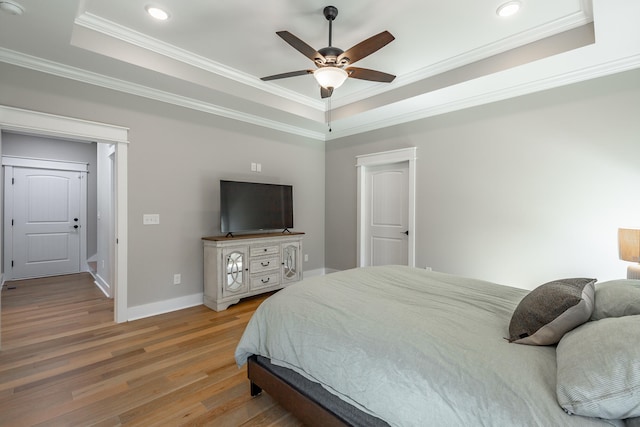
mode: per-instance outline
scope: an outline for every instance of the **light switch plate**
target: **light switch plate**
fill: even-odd
[[[160,223],[159,214],[144,214],[143,217],[143,225],[157,225]]]

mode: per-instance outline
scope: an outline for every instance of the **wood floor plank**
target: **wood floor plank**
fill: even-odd
[[[274,405],[267,410],[261,412],[257,415],[252,418],[241,425],[243,427],[266,427],[274,425],[274,423],[282,423],[289,414],[285,409],[278,405]]]
[[[66,426],[70,425],[115,426],[150,426],[155,425],[190,426],[301,426],[299,422],[264,393],[255,399],[250,396],[246,370],[237,368],[233,355],[237,344],[250,317],[267,295],[247,299],[219,313],[200,306],[121,324],[113,323],[113,303],[97,288],[89,273],[7,282],[2,292],[2,349],[0,353],[0,426]]]
[[[172,417],[174,412],[179,411],[181,407],[192,407],[196,403],[202,406],[206,411],[211,410],[203,402],[212,395],[223,394],[227,395],[227,389],[238,383],[244,383],[244,375],[224,369],[215,377],[210,377],[199,382],[175,391],[160,398],[146,404],[138,406],[134,411],[128,411],[120,416],[124,425],[132,420],[146,420],[152,418],[163,418]],[[245,384],[245,392],[244,398],[250,398],[249,394],[248,384]],[[193,417],[193,412],[189,417]]]

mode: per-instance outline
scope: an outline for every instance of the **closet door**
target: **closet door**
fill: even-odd
[[[408,265],[408,181],[408,161],[396,164],[376,166],[369,168],[366,173],[366,210],[365,215],[367,239],[365,248],[367,265],[387,265],[391,264]]]

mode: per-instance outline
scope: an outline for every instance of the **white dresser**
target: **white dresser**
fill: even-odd
[[[242,235],[232,237],[218,236],[202,238],[204,253],[204,305],[216,311],[221,311],[238,302],[242,298],[279,289],[302,279],[302,266],[301,257],[303,232],[288,232],[286,233],[273,233]]]

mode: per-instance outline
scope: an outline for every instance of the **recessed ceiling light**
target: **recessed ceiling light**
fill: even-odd
[[[11,15],[22,15],[24,11],[24,8],[19,4],[15,2],[11,1],[0,1],[0,9],[1,11]]]
[[[496,12],[500,17],[506,17],[514,15],[518,12],[522,5],[520,1],[509,1],[499,6]]]
[[[164,10],[158,7],[152,6],[147,6],[146,9],[147,13],[157,20],[167,20],[169,16],[169,14]]]

